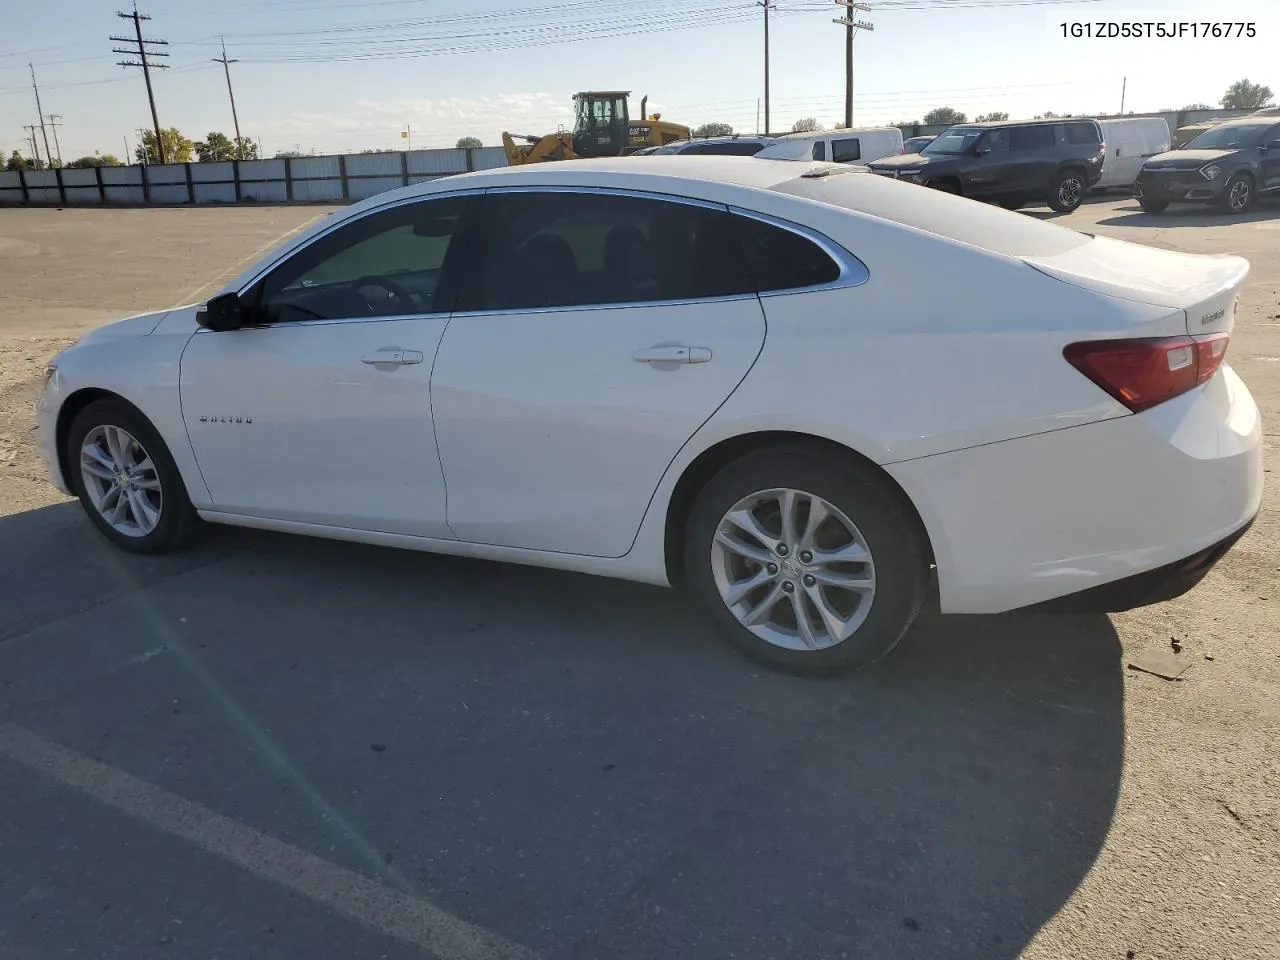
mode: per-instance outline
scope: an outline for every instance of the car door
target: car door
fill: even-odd
[[[1009,148],[1009,134],[1007,128],[994,128],[984,132],[974,144],[974,155],[968,159],[963,177],[964,192],[968,196],[978,198],[1002,195],[1016,192],[1012,183],[1011,162]]]
[[[678,450],[732,393],[754,363],[765,338],[764,315],[723,207],[616,191],[531,189],[492,191],[485,198],[483,239],[461,291],[458,308],[440,344],[432,382],[432,405],[448,494],[448,521],[456,537],[466,541],[593,556],[619,557],[629,551],[653,492]]]
[[[430,417],[430,369],[457,290],[456,270],[463,258],[469,196],[403,202],[362,216],[325,233],[272,268],[240,295],[250,324],[233,332],[202,329],[191,339],[181,359],[180,387],[183,415],[198,464],[216,510],[227,513],[428,537],[449,537],[443,479]]]
[[[1259,152],[1260,189],[1264,191],[1275,191],[1280,190],[1280,123],[1268,130],[1259,140]]]
[[[1012,189],[1018,193],[1039,196],[1046,195],[1057,169],[1058,162],[1055,150],[1058,136],[1056,124],[1030,124],[1009,128],[1010,146],[1010,180]]]

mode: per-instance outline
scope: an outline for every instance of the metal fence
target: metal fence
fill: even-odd
[[[503,148],[490,147],[235,161],[0,172],[0,205],[37,204],[71,206],[103,204],[227,204],[251,201],[274,203],[297,202],[351,202],[406,185],[471,171],[506,166]]]

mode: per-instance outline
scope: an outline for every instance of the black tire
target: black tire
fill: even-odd
[[[1016,211],[1020,209],[1025,205],[1025,201],[1014,199],[1007,199],[999,201],[999,205],[1003,208],[1010,211]]]
[[[1256,200],[1256,192],[1255,185],[1251,177],[1243,173],[1239,173],[1232,176],[1225,185],[1221,196],[1218,200],[1218,205],[1223,212],[1234,215],[1244,214],[1252,208]]]
[[[1051,210],[1061,213],[1070,213],[1079,207],[1088,188],[1086,176],[1081,170],[1069,169],[1059,172],[1053,179],[1046,201]]]
[[[75,418],[68,433],[65,455],[69,482],[89,518],[104,536],[118,547],[132,552],[152,554],[170,552],[188,544],[203,525],[192,506],[180,474],[167,447],[154,427],[137,411],[120,401],[98,400],[85,407]],[[159,518],[153,529],[143,535],[129,535],[118,530],[104,517],[91,496],[81,469],[81,451],[86,439],[96,428],[114,427],[127,432],[150,459],[159,488]]]
[[[728,642],[752,659],[790,672],[823,675],[867,666],[894,648],[916,617],[926,596],[929,566],[918,523],[888,482],[855,464],[802,447],[777,447],[749,454],[723,468],[700,492],[687,521],[684,548],[684,586]],[[788,488],[820,497],[854,523],[871,556],[875,588],[866,617],[847,639],[818,649],[787,649],[758,636],[741,623],[725,602],[716,581],[714,542],[723,517],[745,498],[762,491]],[[788,602],[781,615],[792,617],[793,632],[800,633]]]
[[[1156,199],[1146,196],[1138,198],[1139,205],[1144,212],[1155,214],[1163,212],[1168,206],[1169,201]]]

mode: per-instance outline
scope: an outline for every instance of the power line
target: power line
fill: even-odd
[[[153,57],[169,57],[167,52],[149,50],[148,46],[168,45],[166,40],[143,40],[141,22],[152,18],[148,15],[139,14],[135,5],[132,13],[117,12],[119,18],[132,20],[135,28],[136,40],[125,37],[111,36],[110,40],[130,44],[136,44],[136,49],[126,48],[113,48],[113,52],[138,57],[138,60],[118,61],[120,67],[140,67],[144,76],[153,122],[158,156],[161,164],[166,163],[164,144],[156,108],[150,73],[152,66],[148,60],[148,53]],[[155,69],[168,69],[166,64],[155,64]]]

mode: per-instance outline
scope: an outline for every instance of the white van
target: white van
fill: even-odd
[[[1144,160],[1171,149],[1171,133],[1167,121],[1162,118],[1118,118],[1099,120],[1106,149],[1101,178],[1092,188],[1096,190],[1133,186]]]
[[[889,156],[900,155],[903,151],[903,137],[900,129],[896,127],[841,129],[828,131],[788,134],[780,137],[754,155],[762,159],[780,159],[806,161],[827,161],[860,165]]]

